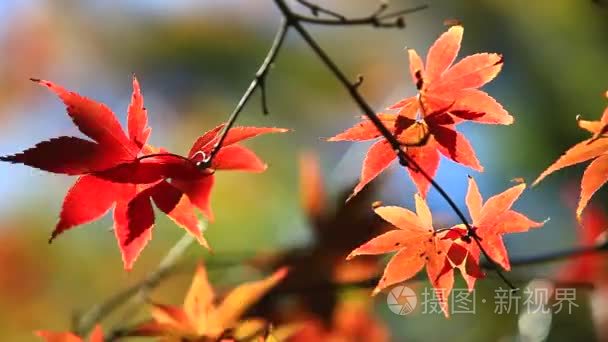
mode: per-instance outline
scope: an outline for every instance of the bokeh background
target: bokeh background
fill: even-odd
[[[20,151],[52,136],[78,134],[55,96],[27,80],[31,77],[48,79],[110,105],[123,123],[130,96],[132,72],[140,79],[153,132],[151,143],[184,154],[196,137],[225,119],[238,101],[268,49],[281,17],[271,1],[228,0],[224,1],[152,1],[1,0],[0,9],[0,156]],[[444,29],[443,19],[456,18],[466,26],[461,56],[480,51],[501,52],[506,60],[500,76],[485,88],[517,118],[511,128],[463,124],[461,130],[468,135],[486,172],[479,174],[442,159],[437,179],[463,208],[467,174],[475,176],[485,197],[507,188],[512,178],[521,177],[530,182],[569,146],[588,136],[576,126],[575,115],[597,120],[607,103],[602,94],[608,87],[608,4],[597,1],[428,1],[428,10],[406,16],[406,29],[376,29],[368,27],[310,27],[317,40],[350,75],[365,75],[361,91],[377,110],[416,92],[409,78],[404,47],[414,48],[423,54]],[[367,144],[327,143],[322,140],[357,122],[358,110],[336,80],[292,32],[267,81],[270,115],[262,115],[257,93],[240,118],[238,123],[294,128],[289,135],[263,137],[249,143],[270,166],[265,174],[220,173],[212,202],[217,218],[205,233],[215,252],[214,256],[196,247],[189,248],[184,270],[166,282],[151,296],[164,302],[179,302],[190,280],[192,266],[201,257],[209,260],[211,276],[216,284],[232,284],[260,276],[242,260],[259,254],[309,244],[312,236],[300,204],[297,160],[304,149],[320,154],[327,192],[332,200],[356,181]],[[65,234],[50,246],[46,242],[56,220],[64,194],[73,179],[16,165],[0,164],[0,334],[5,341],[30,341],[33,329],[69,330],[73,316],[139,279],[154,268],[183,232],[159,214],[154,238],[130,274],[123,272],[109,217]],[[376,298],[375,312],[387,323],[395,340],[540,340],[599,339],[591,308],[593,290],[580,289],[573,315],[535,316],[531,323],[517,314],[494,315],[493,290],[504,285],[491,274],[477,285],[477,315],[456,315],[448,320],[439,315],[395,315],[388,310],[383,293]],[[542,229],[506,239],[513,258],[532,256],[577,245],[577,225],[570,202],[575,198],[582,167],[565,169],[526,193],[516,207],[536,220],[551,219]],[[414,189],[405,171],[395,166],[381,177],[375,198],[386,203],[412,206]],[[521,287],[537,277],[553,278],[560,271],[561,263],[518,268],[510,275]],[[376,1],[323,1],[323,5],[350,16],[365,15],[376,9]],[[433,189],[428,200],[441,225],[454,225],[458,221]],[[145,310],[123,311],[106,322],[107,327],[134,314],[145,318]],[[422,1],[392,1],[391,10],[420,5]],[[606,190],[601,190],[592,202],[605,209]],[[487,297],[487,306],[478,302]]]

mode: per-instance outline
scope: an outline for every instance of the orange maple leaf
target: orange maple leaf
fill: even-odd
[[[376,207],[375,212],[382,218],[398,228],[383,234],[363,244],[351,252],[347,258],[347,260],[359,255],[372,255],[398,251],[388,263],[380,280],[372,294],[376,294],[388,286],[405,281],[413,277],[426,265],[427,275],[438,296],[444,314],[448,316],[447,299],[453,286],[453,274],[444,272],[446,257],[451,242],[443,238],[446,231],[437,232],[433,227],[431,212],[423,198],[416,193],[415,197],[416,213],[404,208],[393,206]]]
[[[223,336],[228,329],[237,329],[241,324],[250,323],[240,321],[241,316],[256,302],[287,275],[287,268],[281,268],[267,278],[261,280],[243,284],[230,291],[217,306],[215,293],[209,282],[204,266],[200,264],[197,269],[190,288],[187,294],[182,308],[170,305],[152,304],[151,314],[153,319],[140,325],[131,332],[131,336],[157,336],[191,338],[206,338],[215,340]]]
[[[608,106],[599,121],[589,121],[577,119],[579,127],[588,131],[594,135],[590,138],[585,140],[575,145],[569,149],[557,160],[551,165],[534,181],[533,186],[537,184],[550,174],[560,169],[593,159],[584,172],[581,183],[581,189],[579,202],[576,211],[577,218],[580,218],[587,204],[593,195],[608,179],[608,137],[606,134],[608,130]],[[608,90],[605,95],[608,99]]]
[[[55,332],[43,330],[34,332],[36,335],[42,338],[47,342],[84,342],[84,339],[71,332]],[[102,329],[100,325],[96,325],[89,337],[89,342],[104,342],[104,338]]]
[[[456,125],[466,120],[489,124],[500,124],[507,125],[513,122],[512,116],[494,99],[486,93],[477,89],[490,81],[500,72],[503,63],[502,56],[492,53],[480,53],[469,56],[452,65],[460,48],[463,32],[463,26],[453,26],[438,38],[429,50],[425,66],[418,54],[413,50],[409,50],[410,72],[413,80],[419,90],[419,94],[402,100],[387,109],[399,109],[398,115],[382,113],[378,115],[382,122],[405,148],[405,153],[432,178],[437,170],[441,154],[450,159],[478,171],[484,171],[466,137],[456,130]],[[353,196],[390,165],[397,157],[389,143],[383,139],[373,144],[368,151],[362,169],[360,181],[353,191]],[[329,139],[329,141],[364,141],[378,138],[382,136],[370,120],[364,120],[355,126]],[[420,172],[408,167],[409,174],[422,196],[425,197],[431,184]]]
[[[391,285],[411,279],[426,265],[427,274],[432,286],[434,287],[444,314],[448,316],[447,300],[454,283],[454,268],[460,269],[469,289],[473,289],[475,280],[484,276],[479,265],[480,247],[462,224],[447,229],[437,230],[433,229],[431,212],[423,199],[417,193],[415,197],[416,213],[403,208],[392,206],[375,208],[376,213],[399,229],[390,231],[371,240],[351,252],[348,258],[363,254],[379,254],[397,251],[387,265],[383,275],[373,294]],[[466,201],[473,222],[471,226],[483,249],[491,259],[506,270],[510,270],[508,255],[502,239],[502,234],[528,231],[530,228],[541,227],[543,223],[531,220],[522,214],[510,208],[525,189],[525,184],[520,184],[490,198],[484,203],[474,180],[470,178]]]
[[[499,194],[491,197],[484,203],[475,180],[471,176],[466,197],[466,202],[472,222],[471,227],[478,238],[478,242],[472,240],[463,224],[452,227],[445,237],[456,242],[451,247],[448,258],[455,267],[460,268],[471,291],[476,279],[480,278],[473,264],[477,264],[481,253],[480,245],[491,259],[507,271],[511,269],[506,247],[502,239],[502,234],[526,232],[531,228],[537,228],[542,226],[545,222],[537,222],[518,212],[511,209],[512,206],[527,186],[523,183],[516,185]],[[462,262],[465,257],[468,262]]]

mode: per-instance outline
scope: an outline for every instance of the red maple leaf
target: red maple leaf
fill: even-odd
[[[472,147],[466,137],[456,130],[456,125],[466,120],[482,123],[507,125],[513,122],[512,116],[494,99],[486,93],[478,89],[490,81],[500,72],[503,63],[502,56],[492,53],[480,53],[469,56],[452,65],[460,48],[463,32],[462,26],[453,26],[438,38],[429,50],[425,66],[418,54],[413,50],[409,50],[410,70],[413,81],[419,90],[419,94],[402,100],[388,108],[399,110],[398,114],[379,114],[380,119],[403,146],[408,157],[416,162],[429,176],[434,177],[439,164],[440,153],[452,160],[478,171],[483,171]],[[353,191],[353,196],[384,170],[397,158],[389,142],[382,139],[371,146],[364,161],[360,181]],[[329,141],[364,141],[378,138],[382,136],[370,120],[364,120],[355,126],[329,139]],[[428,191],[430,183],[421,173],[411,168],[407,169],[420,194],[424,197]]]
[[[114,206],[114,231],[119,244],[125,269],[130,270],[134,262],[150,239],[155,219],[152,202],[178,225],[184,228],[204,246],[209,247],[200,230],[195,208],[200,209],[210,221],[213,217],[210,205],[210,194],[214,181],[214,170],[242,170],[252,172],[262,172],[267,166],[250,150],[237,144],[239,141],[267,133],[287,131],[279,128],[237,127],[230,129],[222,146],[207,168],[201,169],[197,163],[208,156],[218,141],[223,124],[197,138],[187,157],[169,153],[146,144],[150,131],[147,125],[147,116],[138,82],[134,77],[132,98],[128,110],[128,137],[124,132],[115,115],[107,106],[69,91],[48,81],[34,80],[56,93],[65,104],[69,115],[81,132],[94,141],[73,137],[60,137],[43,142],[16,155],[0,157],[0,160],[23,164],[52,172],[80,176],[65,197],[59,219],[50,241],[66,230],[98,219]]]
[[[374,295],[387,287],[410,279],[426,266],[427,274],[430,282],[435,289],[443,311],[446,316],[448,315],[448,306],[447,299],[453,286],[453,274],[443,271],[446,263],[446,257],[451,241],[444,239],[445,231],[434,231],[431,213],[423,198],[416,193],[415,197],[416,207],[416,213],[404,208],[393,206],[376,207],[375,212],[385,220],[398,228],[383,234],[365,243],[351,252],[347,259],[360,255],[374,255],[397,251],[388,263],[380,280],[373,292]]]
[[[34,332],[36,335],[42,338],[47,342],[84,342],[85,340],[73,333],[69,332],[55,332],[42,330]],[[89,342],[104,342],[104,337],[102,329],[100,325],[96,325],[89,337]]]
[[[573,146],[569,149],[557,160],[551,165],[534,181],[533,186],[537,184],[547,176],[554,172],[563,168],[587,161],[593,159],[584,172],[581,182],[581,189],[579,202],[576,211],[577,218],[580,218],[587,204],[593,195],[608,179],[608,137],[606,134],[608,131],[608,106],[599,121],[589,121],[577,119],[579,127],[588,131],[594,135],[590,138],[585,140]],[[608,90],[605,95],[608,99]]]

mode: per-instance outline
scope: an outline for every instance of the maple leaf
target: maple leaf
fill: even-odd
[[[85,342],[85,340],[71,332],[55,332],[43,330],[34,332],[36,335],[42,338],[47,342]],[[104,342],[104,338],[102,329],[100,325],[96,325],[89,337],[88,342]]]
[[[114,167],[93,173],[97,178],[117,184],[139,183],[134,191],[127,197],[128,201],[118,202],[115,211],[115,221],[118,226],[127,226],[117,236],[121,244],[128,245],[134,243],[141,248],[134,250],[133,255],[127,255],[127,260],[134,260],[149,239],[154,222],[152,202],[175,222],[197,238],[202,245],[209,247],[200,231],[194,208],[198,208],[211,222],[214,218],[210,203],[211,192],[214,184],[215,170],[238,170],[250,172],[263,172],[267,167],[254,152],[236,143],[266,133],[286,132],[286,129],[261,127],[235,127],[230,129],[222,146],[211,163],[210,168],[201,170],[197,163],[204,161],[211,153],[221,134],[222,124],[204,134],[196,140],[187,157],[166,153],[160,150],[129,162],[122,163]]]
[[[378,285],[374,290],[373,295],[389,286],[411,279],[425,266],[430,281],[435,290],[445,315],[448,316],[447,299],[453,286],[454,278],[454,269],[459,268],[471,292],[477,279],[485,276],[479,267],[480,248],[463,225],[454,226],[449,229],[435,230],[432,224],[432,215],[424,200],[416,193],[416,213],[404,208],[393,206],[375,208],[376,213],[399,229],[390,231],[371,240],[352,251],[348,258],[363,254],[379,254],[397,251],[387,265]],[[470,178],[466,201],[472,220],[472,229],[479,242],[488,256],[506,270],[510,270],[508,255],[501,236],[508,233],[524,232],[544,224],[532,220],[510,208],[525,189],[525,184],[520,184],[490,198],[484,204],[474,179]]]
[[[449,246],[444,267],[440,273],[440,277],[447,275],[453,278],[454,269],[459,269],[463,278],[467,285],[469,292],[473,291],[476,280],[485,277],[485,273],[481,269],[479,263],[479,253],[470,253],[470,244],[477,243],[468,238],[466,228],[462,227],[453,227],[446,232],[443,237],[444,240],[451,240],[452,242]]]
[[[453,273],[443,271],[447,262],[446,257],[451,241],[444,239],[445,231],[434,231],[431,213],[425,201],[420,195],[415,194],[416,213],[404,208],[393,206],[384,206],[376,208],[375,213],[399,229],[387,232],[368,241],[351,252],[347,258],[347,260],[359,255],[373,255],[391,252],[397,252],[388,263],[380,280],[372,294],[376,294],[387,287],[410,279],[425,267],[430,283],[434,287],[444,314],[448,317],[448,306],[447,299],[453,286]]]
[[[511,269],[506,247],[502,238],[504,234],[525,232],[532,228],[537,228],[542,226],[545,222],[537,222],[518,212],[511,209],[512,206],[526,188],[524,183],[516,185],[499,194],[491,197],[484,203],[475,180],[471,176],[466,197],[466,202],[472,222],[470,225],[474,233],[478,237],[477,242],[472,240],[463,224],[451,228],[444,238],[456,241],[451,246],[448,258],[452,264],[460,268],[471,291],[476,279],[480,278],[479,270],[473,265],[477,265],[481,252],[480,245],[491,260],[507,271]]]
[[[39,144],[18,154],[0,157],[0,160],[27,165],[51,172],[80,176],[65,196],[59,221],[51,235],[50,242],[66,230],[97,220],[114,206],[114,230],[120,249],[125,269],[129,270],[150,239],[155,219],[152,203],[181,227],[194,236],[201,245],[209,247],[200,230],[195,208],[199,208],[209,220],[214,220],[210,205],[210,195],[213,184],[215,170],[241,170],[251,172],[263,172],[267,166],[250,150],[237,144],[243,140],[267,133],[288,131],[280,128],[248,127],[235,127],[229,130],[226,139],[208,168],[202,169],[197,165],[214,148],[220,137],[221,125],[197,138],[187,158],[147,144],[151,129],[147,126],[148,118],[138,81],[134,76],[132,97],[127,113],[127,136],[113,112],[105,105],[67,90],[48,81],[34,80],[57,94],[67,107],[67,112],[80,131],[94,141],[73,137],[59,137]]]
[[[552,164],[534,181],[533,186],[537,184],[549,175],[558,170],[570,166],[591,160],[593,160],[585,170],[581,182],[581,186],[580,197],[576,211],[577,218],[580,218],[589,201],[593,195],[608,179],[608,137],[606,134],[608,130],[608,106],[599,121],[590,121],[577,119],[579,127],[588,131],[593,134],[592,137],[585,140],[573,146],[569,149]],[[605,95],[608,99],[608,90]]]
[[[466,120],[489,124],[511,124],[513,119],[496,100],[486,93],[478,89],[493,79],[501,70],[503,62],[501,55],[490,53],[481,53],[469,56],[452,65],[460,48],[463,32],[463,26],[453,26],[438,38],[429,50],[425,66],[418,54],[413,50],[409,50],[410,72],[413,80],[419,90],[419,95],[404,99],[393,105],[388,109],[399,109],[398,114],[390,114],[382,113],[378,115],[382,122],[404,147],[406,155],[424,170],[430,177],[434,177],[438,167],[441,154],[454,161],[478,171],[484,171],[471,145],[464,135],[456,130],[456,125]],[[389,166],[397,157],[388,141],[381,139],[372,145],[368,151],[364,161],[359,183],[353,191],[353,196]],[[329,139],[329,141],[364,141],[378,138],[382,136],[370,120],[365,119],[357,125]],[[412,168],[407,169],[420,194],[425,197],[431,183],[419,172]]]
[[[410,106],[417,107],[423,119],[441,113],[448,113],[458,121],[463,120],[469,120],[481,123],[507,125],[512,123],[513,119],[496,100],[479,88],[494,79],[502,69],[503,57],[495,53],[479,53],[468,56],[453,64],[460,50],[464,27],[457,25],[449,28],[447,32],[443,33],[430,48],[425,64],[415,50],[409,48],[408,53],[410,64],[409,70],[413,81],[420,93],[416,96],[406,98],[389,107],[389,109],[399,109],[401,114],[414,119],[417,112],[408,110]]]
[[[194,339],[203,338],[215,340],[224,335],[228,329],[238,329],[241,324],[247,323],[240,320],[242,315],[267,292],[281,281],[288,273],[287,268],[281,268],[265,279],[243,284],[230,291],[219,304],[216,304],[215,293],[209,282],[206,271],[203,265],[199,264],[189,290],[182,307],[158,304],[153,304],[151,310],[152,320],[140,325],[131,332],[131,336],[157,336],[189,338]]]

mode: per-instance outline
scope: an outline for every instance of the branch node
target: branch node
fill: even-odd
[[[374,12],[373,16],[378,16],[384,12],[389,6],[389,1],[385,0],[381,0],[378,9]]]
[[[261,98],[261,102],[262,110],[263,115],[268,115],[269,111],[267,101],[266,82],[266,78],[264,74],[262,77],[259,77],[259,86]]]
[[[347,21],[347,18],[339,13],[333,11],[310,2],[306,0],[297,0],[298,2],[299,3],[310,10],[313,16],[318,17],[321,13],[335,18],[341,21]]]
[[[401,29],[406,27],[405,21],[403,17],[398,17],[395,21],[394,25],[398,28],[400,28]]]
[[[356,89],[360,87],[364,80],[364,76],[362,74],[358,74],[360,75],[357,75],[357,79],[352,85],[352,87]]]

